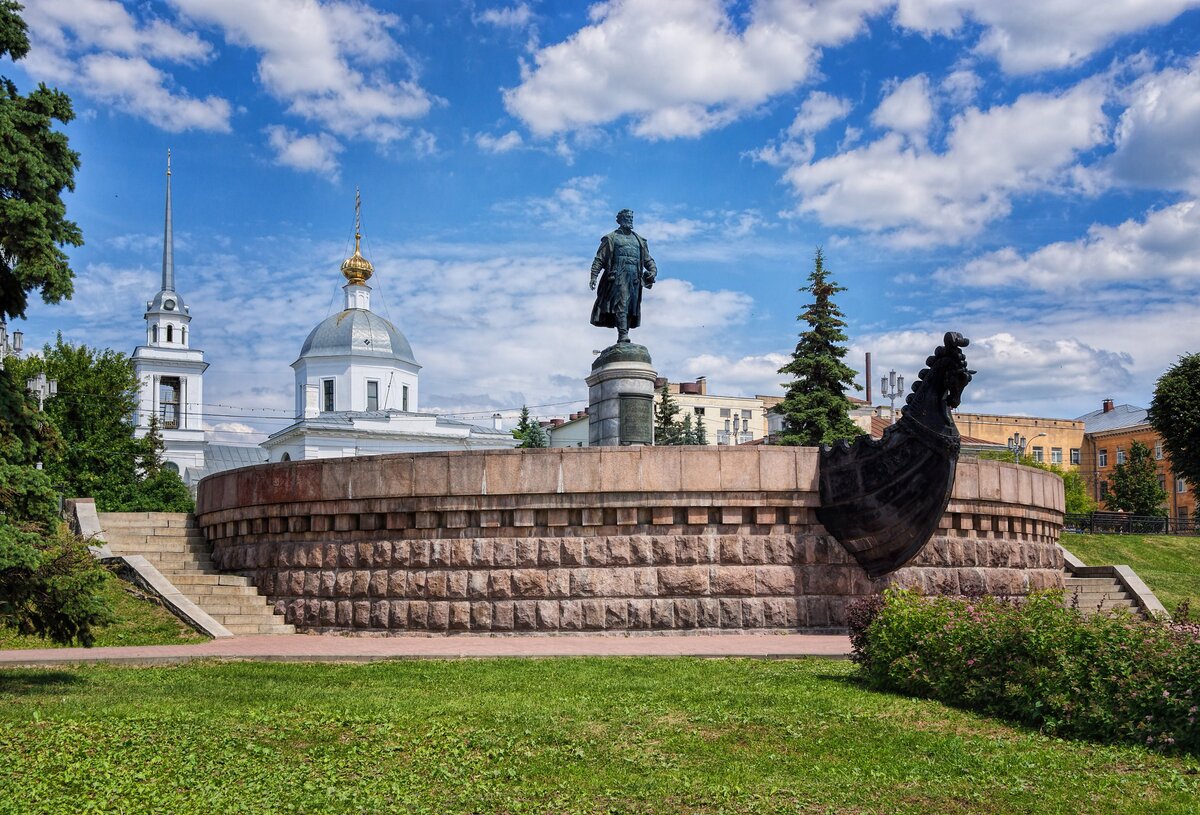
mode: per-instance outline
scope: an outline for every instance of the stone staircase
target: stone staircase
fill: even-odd
[[[1135,598],[1126,591],[1120,580],[1115,577],[1077,577],[1067,576],[1065,580],[1065,601],[1068,606],[1077,603],[1078,609],[1085,614],[1090,614],[1100,610],[1107,611],[1117,608],[1125,608],[1135,614],[1141,614],[1141,609]]]
[[[218,572],[212,563],[208,544],[191,515],[182,513],[99,513],[98,518],[108,545],[114,555],[143,556],[186,597],[234,634],[295,634],[294,626],[284,623],[266,599],[260,596],[248,578]]]

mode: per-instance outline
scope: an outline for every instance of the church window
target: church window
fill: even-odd
[[[402,405],[401,410],[407,412],[409,409],[409,386],[405,385],[402,388]]]
[[[162,465],[164,470],[178,474],[180,472],[179,467],[175,462],[169,461],[164,461]]]
[[[162,377],[159,381],[159,405],[161,426],[165,429],[176,429],[180,427],[180,404],[181,382],[179,377]]]
[[[379,410],[379,395],[378,397],[379,382],[375,380],[368,380],[366,384],[366,410],[371,411],[375,411]]]
[[[180,343],[186,343],[186,327],[180,326]]]
[[[291,460],[290,454],[286,452],[284,452],[280,460],[284,462],[287,462]]]
[[[168,325],[166,331],[166,342],[173,342],[173,326]]]
[[[322,411],[329,412],[334,411],[334,379],[324,379],[322,382]]]
[[[152,342],[157,344],[158,340],[158,325],[156,324],[151,327]]]

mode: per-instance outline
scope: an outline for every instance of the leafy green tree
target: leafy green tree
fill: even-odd
[[[678,445],[682,443],[683,424],[676,418],[680,410],[678,404],[670,394],[668,384],[664,383],[661,389],[654,412],[655,419],[654,430],[654,443],[661,446]]]
[[[778,439],[779,444],[811,446],[832,443],[840,439],[852,439],[863,434],[850,418],[851,404],[845,393],[848,388],[857,388],[853,381],[854,371],[842,362],[847,352],[844,316],[833,301],[834,295],[845,290],[830,279],[825,268],[822,250],[817,248],[813,271],[808,278],[807,291],[814,299],[797,318],[809,326],[801,333],[790,362],[778,371],[791,377],[791,381],[784,384],[786,395],[779,408],[785,419],[785,429]]]
[[[1184,478],[1194,489],[1200,487],[1200,353],[1193,353],[1182,357],[1158,379],[1148,415],[1149,421],[1162,438],[1164,448],[1169,456],[1172,472],[1178,477]]]
[[[1131,445],[1127,462],[1123,464],[1118,463],[1114,470],[1110,493],[1105,505],[1110,509],[1122,511],[1141,516],[1155,516],[1167,514],[1164,505],[1168,494],[1159,485],[1156,465],[1150,449],[1139,441],[1134,441]]]
[[[62,246],[81,246],[83,238],[77,225],[67,219],[61,192],[74,189],[74,174],[80,164],[78,154],[69,149],[66,135],[54,129],[54,122],[69,123],[74,116],[69,96],[43,84],[28,95],[21,95],[10,78],[0,76],[0,319],[25,316],[28,291],[39,289],[44,300],[51,304],[71,295],[73,274]],[[23,7],[12,0],[0,0],[0,57],[6,55],[16,62],[27,55],[29,48],[26,25],[18,13]]]
[[[58,516],[58,496],[47,473],[34,467],[34,462],[55,452],[62,445],[52,424],[34,409],[24,390],[23,381],[15,376],[10,366],[0,370],[0,625],[15,627],[23,633],[40,634],[61,643],[92,644],[92,628],[110,620],[111,614],[101,596],[101,588],[108,575],[91,556],[84,542],[70,534]]]
[[[58,394],[45,400],[44,411],[63,441],[60,449],[44,458],[46,474],[70,497],[94,497],[100,511],[191,511],[193,504],[179,475],[161,468],[162,440],[155,427],[143,438],[133,438],[133,414],[138,402],[138,384],[130,358],[110,349],[98,350],[64,341],[60,333],[54,346],[45,345],[41,356],[32,356],[12,364],[22,379],[42,373],[58,382]]]

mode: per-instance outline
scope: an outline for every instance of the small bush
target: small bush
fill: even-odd
[[[1063,605],[1061,592],[1038,593],[1026,599],[923,597],[907,591],[888,590],[882,606],[865,632],[859,660],[864,677],[875,687],[927,697],[1032,725],[1052,734],[1109,741],[1132,741],[1158,748],[1200,753],[1200,727],[1196,726],[1200,696],[1200,626],[1141,620],[1126,613],[1100,614],[1089,617]]]

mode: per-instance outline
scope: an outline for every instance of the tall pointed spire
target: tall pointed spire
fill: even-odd
[[[162,290],[167,291],[175,291],[173,255],[173,240],[172,221],[170,148],[167,152],[165,225],[162,278]]]
[[[341,268],[342,273],[351,285],[363,285],[373,274],[373,266],[361,253],[361,196],[356,186],[355,221],[355,247],[354,254],[343,262]]]

